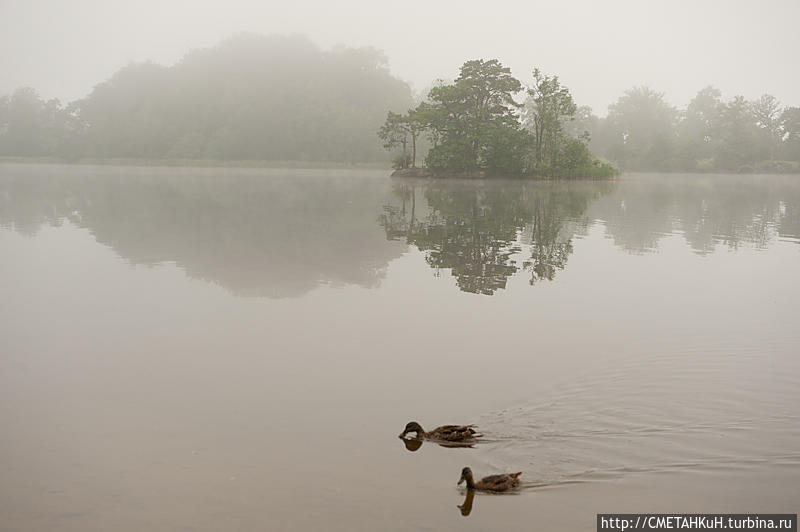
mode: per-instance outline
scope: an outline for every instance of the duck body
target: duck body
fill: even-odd
[[[446,425],[438,427],[430,431],[426,431],[416,422],[412,421],[407,424],[404,430],[399,436],[404,439],[406,435],[410,433],[415,433],[417,438],[421,438],[438,441],[449,442],[466,442],[482,436],[484,436],[474,429],[475,425]]]
[[[474,481],[473,474],[469,467],[462,468],[462,474],[458,484],[466,481],[468,490],[473,490],[497,492],[502,492],[518,486],[520,477],[522,476],[522,472],[492,475],[485,477],[478,481]]]

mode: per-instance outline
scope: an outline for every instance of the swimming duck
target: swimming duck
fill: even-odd
[[[459,485],[466,480],[467,490],[478,490],[485,491],[502,492],[514,487],[518,486],[520,477],[522,476],[522,472],[506,474],[498,474],[485,477],[477,482],[474,481],[472,472],[469,467],[464,467],[458,484]]]
[[[420,424],[414,421],[410,421],[406,426],[404,430],[398,437],[405,438],[406,434],[412,433],[416,433],[416,437],[449,442],[461,442],[468,441],[484,435],[474,430],[474,425],[447,425],[438,427],[428,432],[424,431]]]

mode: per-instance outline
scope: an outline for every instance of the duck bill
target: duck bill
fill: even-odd
[[[465,476],[464,478],[463,474],[457,484],[457,485],[461,485],[465,480]]]

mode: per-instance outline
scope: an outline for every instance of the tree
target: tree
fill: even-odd
[[[29,87],[18,88],[10,97],[0,97],[0,155],[30,156],[32,157],[61,155],[71,132],[70,128],[73,117],[61,105],[58,99],[43,100],[35,90]]]
[[[412,151],[411,164],[412,168],[416,168],[417,148],[417,141],[421,134],[426,128],[423,112],[419,108],[411,109],[410,108],[406,116],[406,127],[412,140]]]
[[[408,133],[409,135],[407,120],[405,116],[389,111],[387,118],[385,122],[378,132],[378,137],[384,141],[383,147],[388,150],[393,149],[402,145],[402,156],[400,168],[406,168],[407,164],[407,153]]]
[[[791,160],[800,161],[800,107],[790,107],[783,110],[780,120],[782,136],[781,154],[784,159]]]
[[[510,70],[495,59],[486,61],[482,60],[467,61],[462,65],[459,76],[453,84],[443,84],[432,89],[429,93],[429,101],[419,113],[429,129],[435,145],[430,151],[426,160],[430,168],[464,171],[480,169],[501,170],[495,166],[496,158],[487,159],[487,152],[509,148],[504,143],[519,137],[518,131],[519,127],[515,112],[519,106],[512,96],[521,90],[521,83],[511,75]]]
[[[564,137],[562,124],[565,120],[569,120],[575,115],[577,108],[568,89],[560,84],[558,77],[545,75],[537,68],[533,70],[534,85],[528,89],[529,98],[525,101],[523,122],[533,133],[535,146],[534,153],[534,158],[536,166],[550,169],[556,167],[559,153],[563,144]]]
[[[390,110],[405,110],[412,104],[410,86],[390,74],[385,55],[371,48],[337,48],[324,52],[304,37],[268,36],[243,34],[228,39],[213,47],[190,52],[173,66],[165,67],[150,63],[128,65],[104,82],[97,85],[91,94],[76,104],[76,111],[88,125],[85,137],[89,155],[96,157],[174,157],[235,159],[244,160],[360,162],[385,160],[386,156],[374,137]]]
[[[390,111],[385,122],[378,132],[378,137],[384,141],[383,147],[389,151],[402,145],[402,154],[398,168],[407,168],[409,161],[412,168],[416,168],[417,139],[426,126],[424,120],[424,112],[418,109],[409,109],[408,114],[402,115]],[[412,151],[410,160],[407,153],[407,147],[410,136],[411,141]]]
[[[756,162],[764,159],[768,154],[768,150],[763,149],[763,145],[759,145],[759,131],[751,104],[741,96],[735,96],[732,100],[723,106],[720,118],[719,141],[719,146],[715,154],[715,162],[717,167],[724,170],[740,171]]]
[[[599,118],[593,112],[592,108],[588,106],[578,106],[574,114],[562,120],[561,125],[564,134],[568,137],[585,140],[587,143],[590,142],[598,128]]]
[[[778,100],[773,95],[765,94],[751,104],[752,113],[755,120],[756,125],[761,131],[765,140],[769,147],[769,159],[774,161],[778,146],[781,140],[781,125],[780,118],[783,111]]]
[[[707,86],[699,91],[682,114],[682,119],[678,126],[680,166],[688,170],[694,170],[704,164],[709,166],[715,150],[719,142],[719,129],[723,105],[720,91],[712,86]]]
[[[643,170],[668,170],[672,167],[676,135],[676,127],[677,111],[665,102],[663,93],[655,91],[647,87],[634,87],[623,94],[615,103],[610,106],[607,121],[612,140],[607,153],[610,158],[626,169]]]
[[[590,138],[589,127],[594,127],[597,121],[588,107],[577,107],[568,88],[562,85],[557,76],[546,76],[538,69],[533,69],[534,84],[529,89],[523,112],[523,125],[532,132],[531,151],[532,164],[529,172],[539,176],[552,177],[609,177],[616,174],[616,169],[609,164],[598,161],[590,152],[587,145]]]
[[[784,109],[780,120],[782,132],[782,140],[787,141],[800,141],[800,107],[791,107]]]

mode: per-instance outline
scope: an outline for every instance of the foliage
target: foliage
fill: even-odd
[[[411,164],[411,154],[405,153],[397,156],[392,159],[392,168],[396,170],[402,169],[409,168]]]
[[[531,156],[532,163],[528,173],[545,177],[612,177],[618,172],[612,165],[597,160],[588,149],[587,144],[590,136],[586,128],[592,121],[591,110],[585,107],[578,108],[573,99],[569,89],[561,84],[557,76],[546,76],[538,68],[533,71],[534,85],[528,89],[528,98],[524,104],[523,123],[532,133],[533,140]],[[580,108],[579,123],[572,125]]]
[[[416,167],[417,139],[425,127],[422,121],[421,113],[414,109],[410,109],[407,114],[402,115],[389,111],[385,122],[378,131],[378,137],[384,141],[383,147],[389,151],[402,145],[402,155],[393,159],[393,166],[397,169],[412,167]],[[412,152],[409,156],[406,149],[410,138],[412,146]],[[394,161],[401,161],[401,166],[394,165]]]
[[[400,164],[399,168],[406,168],[408,133],[405,117],[396,113],[389,111],[386,121],[381,127],[378,132],[378,137],[384,141],[383,146],[385,149],[390,150],[400,146],[403,148],[402,153],[399,157]],[[393,166],[396,166],[395,162],[398,158],[393,159]]]
[[[670,170],[670,158],[676,146],[675,129],[677,111],[665,102],[663,93],[657,92],[645,87],[636,87],[626,92],[615,104],[610,105],[607,121],[611,141],[606,154],[626,169],[641,170],[645,169]]]
[[[15,91],[10,97],[6,96],[0,97],[0,155],[11,156],[65,156],[75,144],[74,137],[81,130],[69,108],[65,110],[57,99],[43,100],[33,88],[23,87]]]
[[[700,90],[684,111],[679,111],[666,104],[662,94],[643,87],[631,89],[611,106],[607,119],[595,119],[591,131],[591,148],[628,170],[753,172],[751,171],[794,172],[792,162],[800,161],[800,134],[791,134],[799,130],[800,111],[791,111],[798,108],[783,108],[777,99],[767,93],[754,101],[747,101],[743,96],[736,96],[725,102],[719,89],[709,86]]]
[[[430,90],[426,101],[402,116],[390,112],[378,134],[387,150],[401,146],[405,154],[408,135],[416,147],[416,134],[425,129],[432,143],[425,160],[425,165],[437,175],[534,176],[552,177],[567,176],[597,176],[600,170],[604,176],[616,174],[610,165],[598,163],[585,146],[589,134],[582,133],[579,139],[568,140],[563,131],[563,122],[573,116],[577,109],[567,88],[560,85],[557,77],[544,76],[538,69],[534,71],[535,86],[531,89],[526,109],[526,128],[520,123],[519,111],[522,106],[515,101],[514,95],[522,90],[522,84],[512,76],[510,70],[495,59],[487,60],[470,60],[462,65],[459,77],[451,84],[441,83]],[[414,150],[412,166],[417,158]]]
[[[782,112],[780,122],[781,120],[782,135],[779,153],[782,159],[787,160],[800,161],[800,107],[788,107]]]
[[[497,59],[468,61],[462,65],[460,74],[453,84],[443,84],[432,89],[428,96],[429,102],[418,108],[419,115],[431,133],[434,144],[426,160],[428,167],[436,170],[459,171],[469,171],[481,169],[502,173],[510,169],[516,170],[525,167],[518,146],[508,145],[521,138],[515,111],[519,106],[512,96],[521,90],[521,83]],[[500,161],[498,153],[515,158],[511,161]]]
[[[736,171],[750,165],[756,161],[767,158],[769,152],[759,145],[759,132],[751,105],[741,96],[736,96],[728,103],[723,106],[720,118],[719,131],[720,144],[715,154],[715,166],[723,170]]]
[[[607,118],[597,118],[588,107],[579,107],[557,76],[548,76],[535,68],[524,106],[515,101],[523,85],[497,59],[465,61],[455,81],[433,85],[424,101],[413,108],[410,87],[390,74],[383,54],[371,48],[337,48],[324,52],[303,37],[240,35],[211,48],[191,52],[172,67],[137,62],[120,69],[85,98],[64,106],[57,99],[45,100],[29,87],[0,98],[0,156],[96,158],[293,161],[347,163],[393,160],[402,167],[417,167],[419,150],[429,152],[423,160],[432,173],[553,177],[601,177],[615,174],[614,164],[626,170],[675,171],[793,171],[800,159],[800,107],[785,107],[769,93],[751,102],[739,95],[725,101],[717,88],[703,87],[685,109],[679,110],[666,103],[663,94],[646,87],[633,87],[610,106]],[[387,155],[375,141],[375,130],[391,154]]]
[[[19,118],[0,118],[0,146],[3,154],[18,155],[57,154],[101,158],[188,158],[234,160],[291,160],[344,162],[348,163],[386,160],[387,156],[375,142],[374,132],[380,127],[388,109],[405,110],[411,103],[410,87],[390,74],[383,54],[371,48],[337,48],[324,52],[303,37],[239,35],[211,48],[190,52],[174,66],[165,67],[150,63],[130,64],[96,87],[91,94],[63,109],[55,102],[34,102],[32,96],[24,94],[0,101],[0,117],[7,115],[9,104]],[[23,105],[20,98],[33,103]]]
[[[558,77],[544,75],[537,67],[533,72],[534,84],[528,90],[529,96],[524,108],[524,123],[534,134],[534,164],[538,171],[546,173],[559,167],[559,158],[564,144],[563,121],[571,119],[575,115],[577,108],[568,89],[560,84]]]

